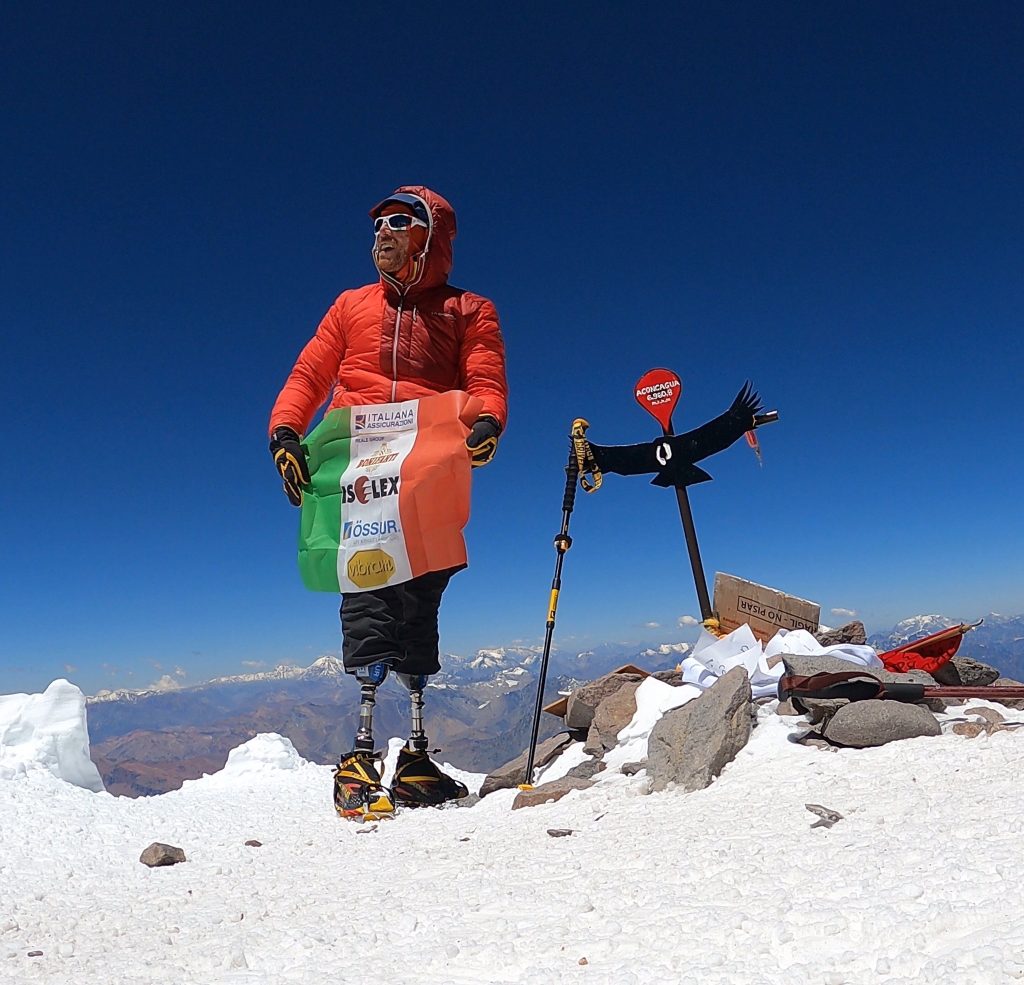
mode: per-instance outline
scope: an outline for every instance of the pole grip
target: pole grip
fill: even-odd
[[[579,474],[579,467],[574,444],[571,442],[567,465],[565,466],[566,482],[562,508],[564,513],[569,513],[573,511]]]
[[[563,501],[563,513],[567,516],[573,511],[577,485],[586,449],[586,432],[589,427],[589,422],[582,418],[578,418],[573,421],[569,437],[570,443],[568,461],[565,469],[567,478]]]

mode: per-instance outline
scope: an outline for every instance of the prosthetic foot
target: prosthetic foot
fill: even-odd
[[[422,726],[423,691],[427,681],[427,675],[398,674],[398,679],[410,690],[412,730],[406,744],[399,752],[395,775],[392,781],[392,792],[397,804],[404,807],[439,806],[448,801],[467,797],[469,791],[463,784],[441,771],[429,757],[427,750],[428,742]]]
[[[339,816],[360,821],[394,817],[395,810],[393,799],[381,781],[381,760],[373,751],[372,719],[377,687],[386,679],[390,668],[385,662],[379,662],[357,670],[355,675],[361,686],[361,698],[358,729],[353,751],[344,757],[334,773],[334,803]]]
[[[340,817],[360,821],[388,819],[395,815],[394,802],[382,783],[379,768],[380,764],[373,754],[356,750],[342,759],[334,774],[334,803]]]

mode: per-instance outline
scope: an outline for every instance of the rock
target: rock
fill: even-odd
[[[999,679],[1000,673],[997,669],[968,657],[960,657],[955,656],[948,663],[934,672],[933,676],[938,683],[948,686],[989,686]]]
[[[656,723],[649,738],[647,769],[652,781],[652,790],[660,791],[673,782],[686,791],[698,790],[708,786],[745,745],[751,733],[751,688],[745,668],[737,667],[731,670],[700,696],[680,707],[669,711]]]
[[[866,668],[845,660],[827,655],[818,655],[814,656],[783,654],[782,659],[790,672],[799,676],[810,676],[817,673],[830,673],[863,671],[883,681],[900,682],[913,682],[931,685],[936,683],[935,679],[925,672],[916,670],[905,673],[898,673],[875,667]]]
[[[787,700],[780,700],[777,707],[776,713],[781,716],[785,716],[789,717],[802,715],[803,713],[793,705],[792,701]]]
[[[941,734],[939,723],[928,709],[918,705],[889,700],[872,699],[851,702],[838,709],[821,731],[823,735],[829,742],[845,747],[864,748],[879,746],[893,741],[924,736],[936,736]]]
[[[573,829],[561,828],[551,828],[547,830],[547,834],[552,837],[565,837],[570,836],[574,833]]]
[[[811,747],[825,750],[831,752],[838,752],[837,747],[832,745],[822,738],[819,733],[812,731],[807,733],[798,740],[800,744]]]
[[[633,682],[638,684],[643,678],[639,674],[612,673],[582,686],[571,693],[568,698],[565,720],[567,728],[586,728],[591,725],[597,709],[601,702],[614,693],[625,684]]]
[[[595,759],[591,758],[570,769],[566,775],[570,777],[582,779],[590,779],[598,773],[606,770],[606,764],[600,759]]]
[[[43,956],[44,951],[38,950],[28,951],[27,956],[30,957],[38,957]]]
[[[970,738],[974,738],[987,731],[985,722],[958,722],[952,726],[952,733]]]
[[[623,775],[630,776],[634,775],[647,768],[647,762],[644,760],[625,763],[620,767],[620,771]]]
[[[836,823],[844,817],[841,813],[820,805],[814,804],[805,804],[805,808],[812,813],[818,816],[819,820],[811,824],[811,828],[823,827],[830,828]]]
[[[630,723],[637,710],[635,693],[641,681],[631,681],[625,683],[616,691],[600,702],[595,713],[592,725],[597,731],[599,740],[604,750],[609,750],[615,747],[619,731]]]
[[[531,790],[522,790],[516,797],[512,805],[513,810],[557,801],[573,790],[587,789],[593,785],[593,781],[576,778],[564,777],[541,785]]]
[[[963,683],[954,661],[953,659],[931,673],[937,683],[943,686],[961,686]]]
[[[598,758],[602,758],[605,750],[601,738],[600,733],[595,725],[592,723],[588,730],[587,738],[583,749],[584,753],[592,757]]]
[[[1024,709],[1024,699],[1003,699],[994,694],[991,700],[1007,707],[1019,710]],[[1000,678],[991,683],[993,687],[1024,687],[1021,682],[1007,678]]]
[[[141,863],[150,867],[156,867],[172,865],[186,861],[185,853],[181,848],[161,843],[154,842],[143,851],[139,859]]]
[[[524,781],[528,755],[528,748],[514,759],[493,771],[486,777],[480,789],[479,795],[481,798],[496,790],[516,787]],[[573,740],[564,733],[559,733],[538,744],[535,754],[534,767],[542,767],[551,762]]]
[[[978,706],[965,709],[964,715],[974,715],[980,717],[990,723],[1000,723],[1005,721],[1005,717],[999,712],[994,709]]]
[[[896,682],[910,682],[932,685],[936,683],[933,677],[922,671],[913,671],[906,673],[897,673],[888,671],[883,668],[864,668],[845,660],[827,655],[811,656],[783,654],[782,658],[786,668],[786,673],[801,676],[811,676],[817,673],[844,673],[862,671],[883,681]],[[839,708],[848,703],[845,699],[835,699],[799,698],[799,704],[807,707],[808,720],[814,724],[828,720]]]
[[[815,634],[815,638],[822,647],[834,645],[845,644],[865,645],[867,641],[866,631],[862,621],[852,621],[837,629]]]
[[[262,842],[254,839],[250,839],[245,842],[245,845],[249,847],[262,847]]]
[[[650,675],[656,679],[674,686],[681,686],[683,682],[680,670],[662,670],[654,672]]]

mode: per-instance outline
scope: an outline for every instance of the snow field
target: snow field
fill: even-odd
[[[0,981],[89,985],[366,982],[380,980],[397,985],[510,982],[848,985],[861,983],[991,985],[1024,979],[1024,923],[1017,900],[1024,877],[1024,823],[1019,819],[1024,740],[1010,731],[969,740],[951,735],[906,741],[871,750],[830,753],[791,743],[799,727],[764,710],[750,743],[710,789],[642,795],[643,777],[615,776],[553,804],[511,812],[515,791],[501,791],[470,807],[407,812],[374,828],[337,820],[331,805],[331,770],[297,761],[285,740],[265,736],[246,744],[223,771],[160,797],[128,800],[75,787],[46,771],[32,771],[0,784]],[[188,863],[151,870],[138,863],[139,852],[155,839],[183,847]],[[833,828],[815,828],[804,803],[820,803],[845,815]],[[574,829],[571,837],[551,838],[548,827]]]

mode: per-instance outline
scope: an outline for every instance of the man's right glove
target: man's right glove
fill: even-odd
[[[502,428],[496,419],[488,415],[478,417],[466,439],[466,445],[471,455],[471,461],[474,468],[488,464],[494,457]]]
[[[269,448],[273,456],[274,462],[283,480],[283,488],[290,502],[295,506],[300,506],[302,501],[301,486],[310,483],[310,474],[299,436],[291,427],[280,426],[272,432]]]

